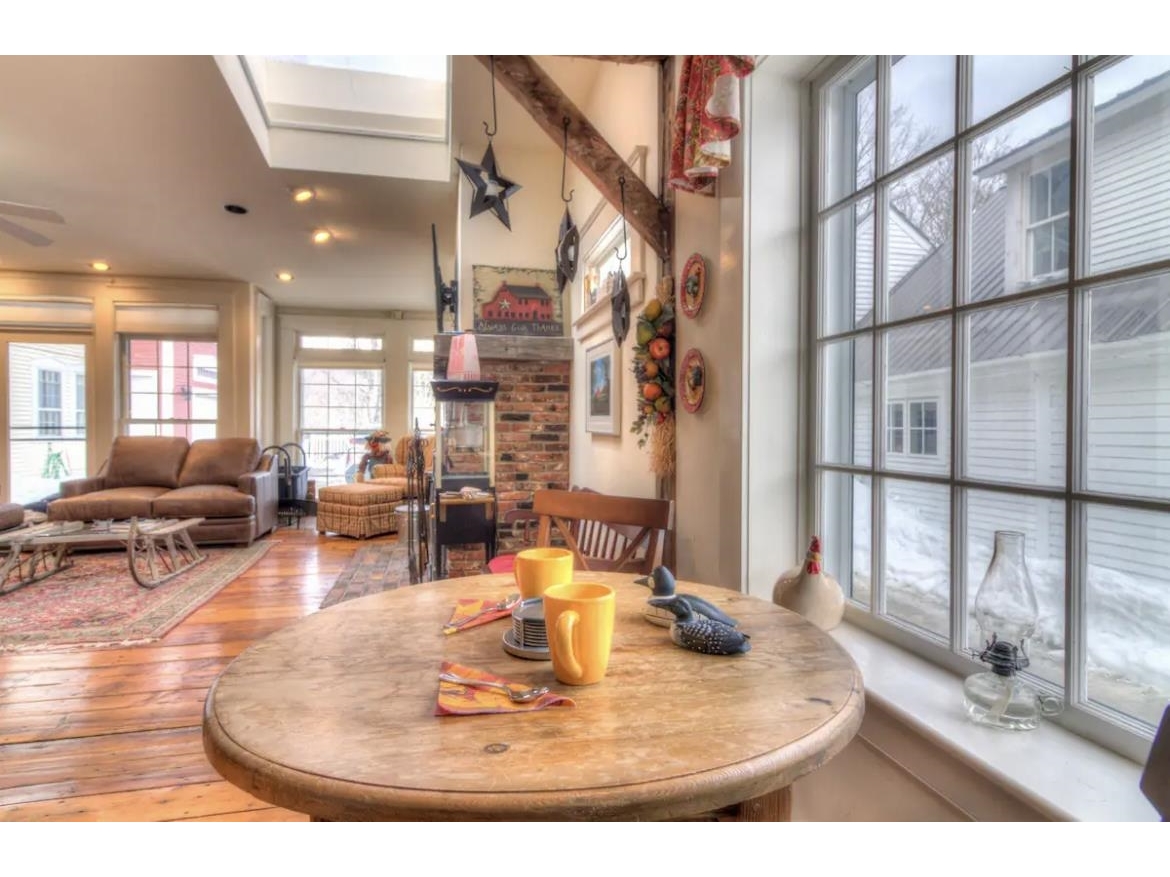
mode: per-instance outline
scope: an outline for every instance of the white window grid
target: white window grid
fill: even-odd
[[[75,374],[75,425],[80,429],[84,429],[86,422],[86,406],[85,383],[85,376],[83,373]]]
[[[416,425],[422,434],[433,434],[435,426],[435,403],[432,386],[433,374],[433,369],[429,367],[422,367],[410,365],[411,391],[411,406],[409,427],[412,433]]]
[[[38,435],[46,437],[60,436],[62,423],[62,373],[56,370],[37,368],[37,417]]]
[[[886,425],[887,433],[886,448],[891,453],[905,453],[906,449],[905,440],[905,403],[901,401],[887,402],[887,416]]]
[[[218,393],[215,387],[193,387],[196,369],[189,351],[186,359],[191,365],[179,367],[167,366],[158,365],[152,368],[134,367],[131,360],[131,349],[134,342],[158,344],[161,352],[162,344],[186,345],[197,344],[212,344],[218,358],[218,344],[216,338],[191,336],[169,337],[134,335],[122,335],[120,348],[122,360],[121,369],[120,433],[128,435],[159,435],[185,436],[191,440],[216,437],[217,416],[212,418],[191,416],[184,418],[158,416],[163,409],[162,398],[169,393],[163,385],[163,377],[166,369],[185,372],[188,401],[193,404],[195,396],[200,396],[199,401],[218,410]],[[154,417],[133,417],[132,393],[155,395]],[[148,387],[140,379],[139,388],[135,389],[135,377],[141,378],[148,375],[153,378]]]
[[[1087,242],[1087,198],[1093,134],[1090,78],[1126,56],[1073,56],[1070,71],[980,121],[971,124],[971,56],[956,57],[957,134],[893,169],[888,168],[884,136],[877,135],[875,171],[834,201],[826,197],[830,130],[823,114],[830,86],[876,63],[877,89],[888,96],[891,60],[889,55],[845,60],[813,81],[813,139],[809,153],[816,181],[808,234],[811,307],[809,354],[815,411],[825,412],[826,400],[822,349],[845,340],[872,344],[872,448],[868,465],[820,461],[818,452],[825,447],[823,413],[810,424],[808,465],[812,475],[809,503],[811,533],[825,530],[824,479],[837,472],[867,480],[870,498],[869,570],[869,607],[847,600],[848,619],[962,675],[987,669],[968,653],[968,592],[980,585],[967,576],[965,500],[969,490],[990,491],[1055,500],[1064,505],[1065,559],[1065,654],[1063,686],[1059,688],[1024,671],[1027,681],[1040,691],[1064,697],[1064,712],[1053,720],[1140,763],[1147,757],[1155,726],[1089,700],[1085,669],[1087,520],[1089,504],[1170,513],[1170,501],[1089,490],[1083,457],[1088,405],[1085,349],[1088,343],[1088,292],[1095,287],[1170,272],[1169,258],[1091,275]],[[1068,310],[1066,476],[1063,488],[1004,483],[962,476],[965,452],[958,422],[963,415],[967,382],[965,329],[972,314],[1056,294],[1065,292]],[[1071,92],[1069,266],[1075,270],[1033,284],[1030,288],[979,301],[961,300],[967,270],[969,147],[971,141],[1067,90]],[[820,238],[821,222],[844,208],[872,199],[876,215],[885,215],[888,183],[932,162],[948,152],[955,156],[953,201],[954,243],[950,307],[888,320],[886,296],[874,294],[872,324],[823,334],[828,323],[827,302],[817,291],[825,270]],[[951,594],[948,636],[938,636],[883,614],[883,479],[943,485],[951,492],[949,537]],[[882,465],[887,453],[884,340],[890,329],[938,320],[940,316],[950,319],[952,403],[949,407],[950,474],[905,471]],[[875,293],[884,274],[883,222],[875,228],[872,269]],[[878,131],[889,114],[884,101],[877,108]],[[839,143],[844,133],[837,129],[831,136]]]
[[[1067,169],[1069,162],[1065,160],[1052,165],[1029,176],[1027,197],[1029,221],[1026,237],[1026,249],[1029,278],[1034,280],[1052,278],[1062,274],[1068,270],[1068,209],[1054,213],[1053,196],[1053,172],[1063,167]],[[1046,205],[1042,214],[1037,215],[1034,211],[1035,204],[1032,195],[1032,189],[1037,179],[1044,179],[1046,186]],[[1042,236],[1048,239],[1048,265],[1036,265],[1036,243]],[[1059,231],[1062,225],[1065,231],[1065,260],[1062,265],[1057,259],[1057,244]]]

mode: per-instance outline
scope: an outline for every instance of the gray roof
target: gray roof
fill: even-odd
[[[1054,299],[1043,299],[983,312],[972,318],[971,361],[984,362],[1032,353],[1061,350],[1067,346],[1067,308],[1059,295]],[[1095,292],[1091,317],[1091,344],[1112,343],[1170,330],[1170,276],[1163,275],[1110,285],[1107,293]],[[999,188],[972,214],[970,287],[972,301],[988,301],[1004,294],[1006,282],[1004,234],[1008,218],[1005,187]],[[949,241],[929,254],[890,291],[890,313],[900,317],[923,313],[931,308],[949,307],[952,297],[952,248]],[[888,374],[901,375],[950,367],[951,350],[948,315],[941,322],[927,321],[897,330],[897,346],[889,351]],[[1170,79],[1170,71],[1123,92],[1104,105],[1114,111],[1138,105],[1144,99],[1160,97]],[[1147,149],[1148,144],[1123,144],[1114,159],[1140,161],[1136,151]],[[1145,175],[1127,174],[1125,186],[1141,186]],[[1132,229],[1125,225],[1127,238],[1146,233],[1139,224]],[[869,363],[859,363],[859,377],[869,378]],[[865,315],[858,325],[870,326],[872,314]],[[1141,152],[1141,162],[1148,161],[1147,153]],[[1003,156],[994,163],[1003,168]],[[1031,143],[1051,136],[1051,131]]]
[[[1059,296],[1055,300],[1046,298],[982,313],[972,320],[971,362],[981,362],[1066,348],[1067,342],[1067,309]],[[1170,330],[1170,277],[1155,278],[1141,278],[1109,286],[1109,294],[1095,296],[1091,322],[1091,343],[1110,343]],[[1004,249],[1005,195],[1001,188],[973,215],[971,265],[972,301],[990,300],[1004,293]],[[898,342],[888,360],[888,374],[899,375],[949,367],[951,355],[949,317],[941,319],[948,329],[942,332],[934,320],[896,330]],[[951,248],[937,248],[891,292],[900,313],[919,313],[925,303],[951,300]]]
[[[1095,125],[1100,125],[1113,116],[1149,98],[1170,84],[1170,69],[1119,93],[1105,103],[1095,106],[1093,112]],[[1031,154],[1039,147],[1050,145],[1068,137],[1070,126],[1066,121],[1017,146],[973,171],[976,176],[989,176],[1001,173],[1007,168],[1017,163],[1021,157]]]

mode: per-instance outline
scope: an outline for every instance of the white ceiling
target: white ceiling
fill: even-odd
[[[1,200],[49,207],[65,217],[64,226],[15,217],[11,219],[53,239],[53,245],[37,248],[0,232],[0,270],[86,272],[96,258],[110,262],[113,274],[238,280],[258,284],[280,305],[303,307],[432,310],[434,305],[430,223],[438,224],[444,280],[453,275],[457,171],[447,183],[269,168],[211,56],[0,56],[0,196]],[[482,123],[492,117],[488,70],[471,56],[456,56],[453,66],[453,138],[477,154],[486,144]],[[497,87],[498,141],[559,150],[502,88]],[[575,102],[584,103],[602,61],[546,56],[538,60]],[[288,189],[304,185],[315,187],[319,197],[305,206],[293,203]],[[338,236],[325,247],[310,243],[309,232],[324,225]],[[283,285],[273,277],[280,268],[293,271],[296,281]],[[222,209],[229,202],[248,207],[248,215],[236,216]]]

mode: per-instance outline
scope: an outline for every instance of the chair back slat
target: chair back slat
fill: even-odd
[[[537,545],[550,546],[558,538],[573,552],[577,569],[589,571],[622,571],[647,573],[661,563],[665,533],[673,526],[673,501],[608,495],[586,490],[549,490],[535,491],[532,511],[539,516]]]

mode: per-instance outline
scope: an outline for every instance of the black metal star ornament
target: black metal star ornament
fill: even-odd
[[[482,160],[478,165],[461,159],[455,159],[463,172],[475,189],[469,217],[473,218],[483,212],[489,210],[510,230],[510,221],[506,200],[522,188],[520,185],[504,177],[499,170],[490,139],[489,144]]]
[[[506,200],[520,190],[521,186],[506,178],[500,173],[494,154],[492,139],[498,131],[494,71],[494,56],[489,56],[493,116],[491,128],[484,121],[484,131],[488,138],[488,145],[483,158],[478,165],[460,159],[456,160],[464,174],[472,184],[475,190],[470,212],[471,219],[489,209],[510,231],[510,222]]]

